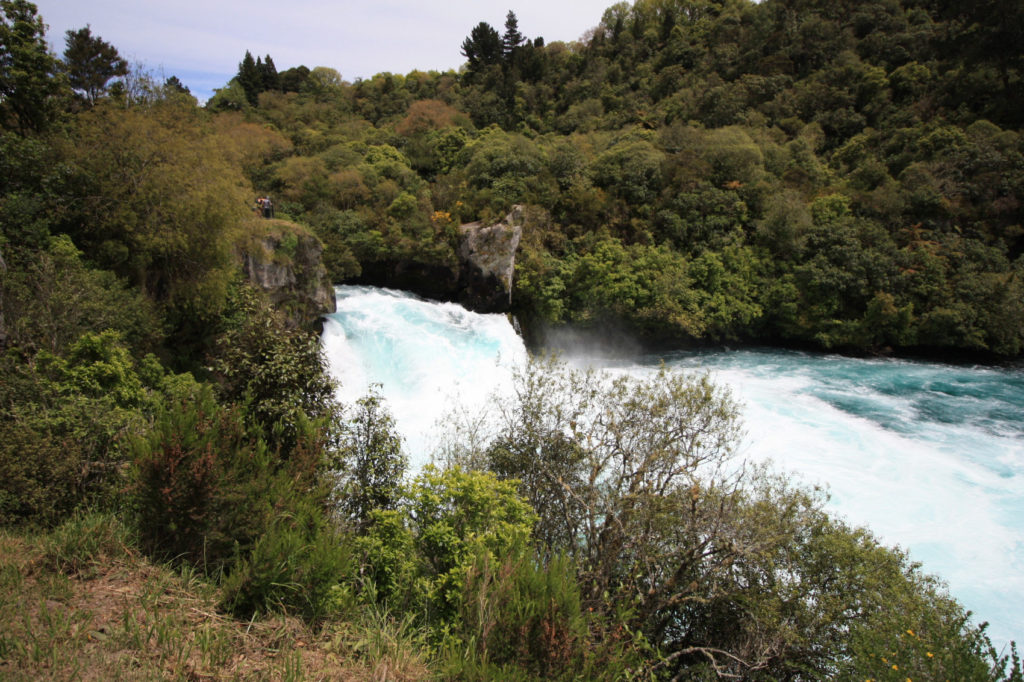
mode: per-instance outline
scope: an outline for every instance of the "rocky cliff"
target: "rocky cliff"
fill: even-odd
[[[458,285],[458,301],[469,309],[479,312],[502,312],[510,310],[515,257],[522,233],[524,218],[524,208],[517,204],[502,221],[489,225],[478,223],[463,224],[459,229],[461,240],[459,250],[460,269]]]
[[[476,312],[507,312],[510,308],[515,257],[526,219],[526,210],[517,204],[503,220],[493,224],[469,223],[460,226],[456,258],[451,263],[421,262],[412,257],[362,263],[362,273],[346,282],[401,289],[435,300],[456,301]]]
[[[247,237],[239,247],[240,256],[245,274],[250,281],[267,293],[270,299],[286,316],[290,324],[301,327],[314,324],[321,316],[336,311],[334,292],[321,259],[323,247],[319,240],[302,226],[283,220],[258,220],[251,225]]]

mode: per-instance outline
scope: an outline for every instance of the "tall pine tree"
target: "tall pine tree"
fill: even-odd
[[[261,68],[261,79],[262,91],[277,91],[281,89],[280,78],[275,65],[269,53],[263,61]]]
[[[485,22],[481,22],[471,30],[471,35],[464,40],[461,51],[468,61],[468,67],[470,71],[478,71],[488,66],[500,63],[503,55],[503,42],[501,37],[495,29]]]
[[[505,32],[502,38],[502,52],[506,61],[509,61],[517,48],[524,42],[524,38],[518,29],[518,21],[514,12],[509,10],[506,17],[505,26]]]
[[[72,87],[81,93],[90,105],[94,104],[99,97],[107,91],[107,85],[113,77],[128,75],[128,63],[118,53],[115,47],[91,33],[89,25],[77,31],[67,30],[66,35],[66,48],[63,56],[68,79]]]
[[[262,66],[258,66],[250,51],[247,50],[243,59],[240,63],[237,78],[239,84],[245,92],[246,98],[250,105],[255,106],[258,100],[258,95],[262,90]]]
[[[0,0],[0,128],[17,130],[21,134],[43,130],[56,114],[58,97],[62,89],[60,80],[56,78],[57,62],[50,54],[45,38],[45,25],[35,5],[25,0]]]

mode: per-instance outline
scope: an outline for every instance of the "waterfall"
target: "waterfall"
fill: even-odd
[[[371,385],[378,385],[404,437],[406,450],[414,467],[425,464],[435,445],[436,423],[452,410],[473,408],[486,402],[493,391],[510,383],[512,368],[527,358],[525,346],[505,316],[475,314],[456,304],[426,301],[402,292],[371,287],[337,287],[337,312],[326,319],[322,342],[332,373],[341,383],[340,400],[350,403],[366,394]]]
[[[866,525],[886,543],[902,547],[929,572],[945,578],[953,595],[975,613],[975,620],[991,622],[990,634],[997,643],[1024,635],[1024,371],[993,368],[972,368],[896,360],[857,359],[777,350],[747,350],[673,354],[600,362],[614,371],[652,372],[661,361],[681,369],[709,371],[716,383],[729,387],[741,403],[746,435],[739,454],[753,461],[768,461],[806,483],[827,485],[831,493],[829,511],[855,525]],[[332,371],[342,384],[341,399],[350,403],[377,383],[395,418],[414,466],[421,466],[434,448],[438,421],[454,408],[479,409],[493,392],[509,385],[513,366],[526,360],[526,350],[505,316],[473,314],[457,305],[425,301],[401,292],[365,287],[338,287],[338,310],[326,323],[322,343]],[[574,364],[594,364],[595,358],[569,355]]]

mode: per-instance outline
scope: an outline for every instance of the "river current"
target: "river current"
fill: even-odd
[[[975,622],[988,621],[994,643],[1024,639],[1024,370],[970,367],[900,360],[860,359],[770,349],[679,353],[611,359],[571,352],[564,357],[574,364],[592,364],[632,373],[652,372],[660,363],[693,371],[707,371],[741,403],[745,434],[740,455],[754,461],[767,461],[809,484],[823,484],[830,492],[829,510],[853,524],[866,526],[888,544],[901,546],[928,571],[944,578],[954,596],[974,612]],[[369,287],[337,287],[338,311],[328,318],[321,341],[333,374],[341,383],[341,400],[350,402],[365,394],[371,384],[379,385],[403,437],[413,468],[426,463],[437,444],[438,424],[456,405],[469,412],[479,409],[493,392],[509,385],[512,367],[526,360],[527,350],[504,315],[476,315],[454,304],[425,301],[405,293]]]

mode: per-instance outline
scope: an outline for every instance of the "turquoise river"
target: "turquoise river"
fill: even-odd
[[[596,364],[617,372],[648,373],[661,362],[690,371],[707,371],[741,403],[745,432],[740,455],[754,461],[771,460],[777,468],[830,491],[830,510],[853,524],[867,526],[884,541],[908,550],[913,559],[948,582],[950,592],[974,613],[974,620],[990,622],[989,633],[997,644],[1024,637],[1024,369],[957,366],[901,360],[861,359],[769,349],[680,353],[613,359],[570,349],[564,357],[573,364]],[[402,292],[366,287],[337,287],[338,312],[328,318],[322,343],[345,402],[361,397],[371,384],[378,384],[399,426],[413,467],[422,466],[438,446],[438,425],[453,409],[471,413],[509,384],[512,368],[528,356],[522,342],[505,316],[473,314],[454,304],[425,301]]]

